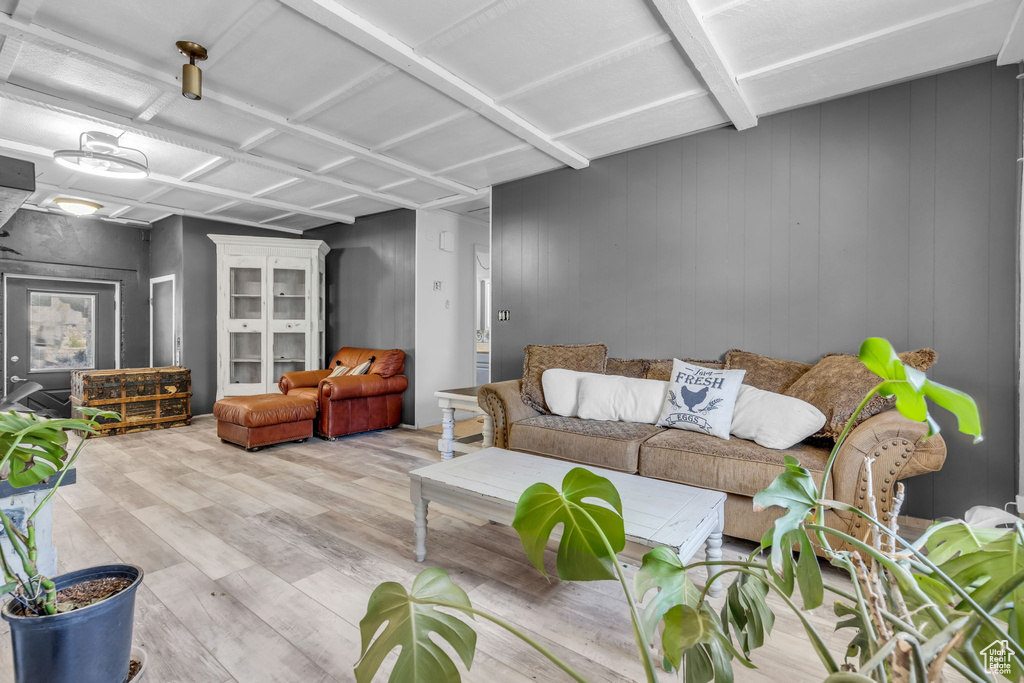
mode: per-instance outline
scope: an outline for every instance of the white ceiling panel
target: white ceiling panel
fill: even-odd
[[[196,180],[201,183],[221,188],[243,192],[254,192],[271,187],[288,180],[290,177],[270,170],[239,163],[229,163],[200,176]]]
[[[337,201],[353,194],[336,186],[308,181],[288,186],[262,196],[266,198],[285,202],[306,207],[311,207]]]
[[[260,222],[281,216],[283,212],[279,209],[275,209],[251,204],[242,203],[237,205],[231,206],[211,214],[211,217],[225,216],[248,221]]]
[[[109,111],[132,114],[142,109],[159,96],[163,89],[151,85],[140,79],[129,77],[103,65],[92,63],[78,54],[67,50],[55,50],[28,42],[24,42],[9,81],[36,91],[47,92],[58,92],[75,101],[99,105]]]
[[[0,99],[0,138],[11,139],[50,150],[78,148],[80,135],[84,131],[94,130],[118,135],[121,131],[115,127],[89,122],[69,115],[6,99]]]
[[[314,217],[296,214],[286,216],[268,221],[267,225],[300,230],[307,230],[322,226],[331,224],[330,222]]]
[[[364,215],[376,213],[393,209],[395,207],[379,201],[363,197],[358,197],[323,207],[324,211],[338,212],[346,214],[359,215]]]
[[[307,124],[330,133],[344,137],[355,143],[368,147],[375,147],[397,137],[463,111],[459,104],[401,72],[396,72],[366,87],[352,93],[337,104],[309,119]]]
[[[281,134],[255,147],[251,151],[256,154],[282,160],[311,171],[315,171],[346,156],[343,152],[329,148],[324,145],[291,135]]]
[[[206,213],[227,203],[227,199],[182,189],[171,189],[153,200],[162,205],[177,207],[185,210]]]
[[[91,0],[87,2],[51,0],[43,0],[34,18],[34,22],[56,31],[121,54],[143,59],[150,63],[180,68],[183,59],[173,43],[180,40],[190,40],[211,47],[257,0],[175,0],[171,2],[160,0],[139,0],[131,2],[120,0]]]
[[[506,105],[522,116],[547,130],[558,131],[576,127],[582,122],[592,122],[685,92],[704,89],[703,83],[680,56],[678,49],[673,43],[664,41],[620,56],[613,61],[599,63],[581,72],[572,73],[569,77],[559,78],[504,101]]]
[[[326,175],[340,179],[364,185],[373,188],[378,188],[405,179],[404,175],[361,160],[357,160],[326,172]]]
[[[428,183],[414,180],[397,186],[386,188],[385,192],[419,203],[424,203],[445,197],[452,196],[452,192]]]
[[[192,101],[182,97],[175,97],[162,107],[152,121],[157,125],[168,125],[174,128],[192,131],[201,138],[235,147],[239,146],[266,130],[266,125],[241,115],[213,100],[206,98],[200,101]]]
[[[699,96],[673,102],[646,110],[633,116],[570,134],[561,139],[592,158],[599,157],[645,145],[651,142],[677,137],[686,133],[726,124],[728,121],[711,97]]]
[[[243,42],[226,54],[212,53],[206,71],[210,87],[284,114],[290,114],[329,92],[344,85],[382,62],[351,43],[345,41],[326,29],[285,7],[280,7]]]
[[[445,2],[411,2],[407,0],[352,0],[344,4],[365,19],[369,20],[408,45],[415,47],[493,3],[493,0],[449,0]]]
[[[543,153],[531,148],[526,148],[508,154],[497,156],[450,171],[446,175],[461,182],[474,186],[484,187],[543,172],[562,166],[560,163]]]
[[[493,97],[498,97],[622,46],[664,31],[642,0],[561,0],[557,2],[535,0],[531,2],[498,2],[469,30],[453,36],[444,36],[421,48],[428,56]]]
[[[744,74],[764,66],[784,61],[935,13],[963,4],[963,0],[857,0],[853,2],[822,2],[818,0],[750,0],[730,7],[705,19],[710,31],[722,49],[727,64],[738,74]],[[908,51],[918,48],[907,44]]]
[[[168,212],[157,209],[141,208],[133,208],[126,212],[119,215],[120,218],[143,221],[147,223],[151,223],[165,216]]]
[[[1016,10],[1016,0],[988,4],[978,11],[963,15],[955,15],[876,38],[868,43],[860,43],[822,55],[777,72],[769,72],[739,81],[757,111],[767,113],[788,109],[807,103],[820,101],[906,79],[930,70],[938,71],[972,61],[972,55],[993,53],[999,49],[1003,38],[992,27],[1000,24],[1008,26]],[[893,54],[901,54],[900,60],[891,59]]]
[[[144,179],[123,179],[109,178],[83,174],[76,174],[75,178],[70,183],[70,188],[80,192],[93,192],[131,199],[138,196],[146,196],[164,186]]]
[[[148,158],[151,170],[160,174],[179,177],[183,176],[206,164],[220,157],[203,152],[128,132],[121,137],[120,143],[127,147],[138,149],[144,153]]]
[[[481,116],[473,115],[455,120],[393,147],[388,150],[389,155],[416,165],[436,171],[462,162],[487,155],[522,144],[522,141]]]

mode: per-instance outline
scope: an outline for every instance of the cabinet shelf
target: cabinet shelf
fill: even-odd
[[[258,363],[262,362],[262,359],[256,358],[236,358],[231,360],[231,362],[236,363]]]

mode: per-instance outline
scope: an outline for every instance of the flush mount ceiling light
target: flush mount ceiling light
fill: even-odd
[[[189,63],[182,66],[182,95],[191,100],[202,100],[202,70],[194,63],[198,60],[207,60],[207,51],[203,46],[191,41],[178,41],[175,45],[181,54],[189,58]]]
[[[85,216],[94,214],[103,207],[101,204],[82,199],[59,197],[53,200],[61,209],[76,216]]]
[[[140,150],[119,146],[119,136],[95,131],[80,134],[79,150],[57,150],[53,155],[55,162],[72,170],[100,176],[129,179],[145,178],[149,175],[148,158]]]

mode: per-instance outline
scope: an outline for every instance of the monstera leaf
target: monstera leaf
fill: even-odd
[[[360,622],[362,641],[361,657],[355,668],[357,683],[370,683],[386,656],[397,647],[400,652],[389,679],[390,683],[447,682],[457,683],[462,680],[458,669],[445,650],[431,639],[431,633],[446,641],[458,655],[467,669],[471,667],[476,647],[476,632],[458,617],[435,609],[436,602],[467,608],[472,606],[464,591],[452,582],[447,572],[439,568],[429,568],[420,573],[414,581],[411,592],[396,582],[387,582],[380,585],[371,593],[366,615]],[[471,618],[473,614],[463,609]]]
[[[705,601],[699,608],[681,604],[671,608],[665,615],[665,625],[662,637],[664,656],[672,666],[682,671],[686,683],[706,683],[713,680],[717,683],[733,683],[732,661],[736,659],[749,668],[755,668],[734,647],[729,637],[725,635],[718,617]]]
[[[609,552],[602,538],[602,532],[614,553],[621,552],[625,546],[625,537],[621,501],[617,491],[610,481],[583,468],[574,468],[565,475],[560,492],[545,483],[534,484],[523,493],[518,502],[512,526],[518,533],[527,556],[537,569],[546,575],[544,567],[544,551],[554,529],[560,523],[563,527],[557,555],[557,572],[560,579],[583,581],[614,579],[613,567],[614,555]],[[608,506],[583,501],[588,498],[603,500]]]
[[[785,469],[766,489],[755,494],[753,501],[755,511],[774,506],[785,508],[789,511],[777,520],[762,539],[762,546],[771,547],[771,563],[776,566],[783,566],[783,542],[790,533],[797,529],[817,503],[815,484],[808,470],[802,467],[794,456],[784,455]],[[773,539],[780,539],[780,543],[773,543]]]
[[[887,340],[875,337],[866,339],[861,346],[858,359],[870,370],[884,380],[878,392],[884,396],[895,397],[897,410],[909,419],[921,422],[927,421],[930,428],[929,436],[938,432],[938,426],[928,413],[927,399],[951,412],[957,417],[959,431],[975,437],[975,443],[982,440],[980,417],[976,403],[969,395],[928,379],[923,372],[905,365]]]
[[[669,610],[678,605],[696,606],[699,598],[700,592],[689,579],[682,563],[676,553],[664,546],[659,546],[644,555],[641,566],[635,575],[634,588],[636,599],[642,603],[650,591],[655,590],[651,598],[644,606],[641,618],[642,627],[646,638],[653,644],[653,636],[658,624]]]
[[[20,488],[37,484],[53,474],[62,470],[67,463],[68,453],[67,448],[68,438],[66,430],[79,430],[93,433],[95,424],[91,419],[46,419],[34,414],[11,412],[0,413],[0,458],[6,459],[11,467],[7,480],[13,487]],[[92,409],[82,409],[87,415],[119,418],[117,413]]]

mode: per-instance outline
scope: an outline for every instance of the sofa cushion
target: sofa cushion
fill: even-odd
[[[663,428],[648,424],[586,420],[550,415],[542,415],[518,421],[509,428],[509,449],[636,474],[640,446],[648,438],[663,431]]]
[[[646,359],[628,359],[608,358],[606,365],[605,374],[622,376],[632,378],[645,378],[650,365],[651,361]]]
[[[680,430],[667,430],[646,440],[640,450],[639,471],[641,475],[729,493],[751,496],[768,487],[773,480],[784,471],[784,455],[793,455],[810,471],[815,481],[820,483],[830,449],[819,442],[803,442],[789,449],[779,450],[764,448],[751,441],[736,438],[727,441],[696,432]],[[826,495],[832,495],[830,482]]]
[[[405,352],[399,349],[390,349],[382,350],[353,347],[343,347],[334,356],[329,367],[334,367],[339,361],[343,366],[355,367],[375,357],[369,369],[367,374],[378,374],[384,378],[404,374],[404,366]]]
[[[866,368],[857,356],[844,354],[828,354],[820,359],[816,365],[799,379],[784,393],[812,404],[826,416],[826,422],[817,435],[837,439],[856,408],[869,390],[881,381],[879,377]],[[904,363],[921,371],[927,370],[937,359],[937,354],[930,348],[897,354]],[[894,399],[875,395],[864,408],[854,426],[874,415],[889,409],[895,405]]]
[[[261,395],[229,397],[218,400],[214,405],[213,414],[216,419],[248,428],[261,427],[314,419],[317,414],[316,402],[299,396],[276,394],[263,394]]]
[[[737,349],[733,349],[726,353],[725,368],[730,369],[742,369],[747,371],[743,383],[759,389],[776,393],[783,393],[802,376],[812,368],[812,364],[774,358]]]
[[[542,378],[543,372],[548,369],[557,368],[593,373],[604,374],[607,360],[607,347],[603,344],[589,344],[587,345],[555,346],[527,345],[524,350],[524,363],[522,393],[522,401],[542,414],[550,413],[543,396]]]
[[[672,374],[672,370],[674,359],[660,359],[658,360],[650,360],[647,372],[645,378],[662,381],[670,381]],[[714,360],[684,358],[680,359],[684,362],[710,369],[725,369],[725,365],[722,361]]]
[[[313,401],[319,411],[319,386],[313,387],[298,387],[290,390],[287,395],[290,396],[295,396]]]

